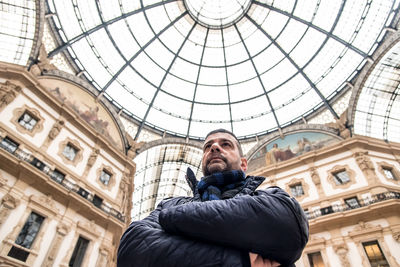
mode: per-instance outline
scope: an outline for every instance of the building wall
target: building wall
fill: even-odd
[[[268,177],[262,187],[277,185],[293,195],[290,186],[301,183],[304,193],[294,197],[299,201],[309,218],[310,230],[310,238],[301,258],[297,261],[296,266],[312,266],[307,255],[316,252],[320,252],[322,257],[324,266],[371,266],[362,243],[373,241],[377,241],[390,267],[400,265],[400,144],[386,142],[372,138],[360,136],[353,136],[321,149],[303,154],[294,158],[271,165],[266,165],[251,173]],[[337,185],[334,180],[333,175],[339,170],[345,170],[349,175],[350,180],[346,183]],[[357,197],[359,205],[352,208],[346,204],[345,200],[352,197]],[[390,179],[385,176],[383,168],[390,169],[397,179]]]
[[[0,152],[0,266],[68,266],[79,236],[89,241],[83,260],[83,266],[116,266],[116,250],[122,233],[130,222],[129,215],[135,165],[123,147],[124,140],[111,141],[84,119],[80,111],[75,110],[49,93],[54,77],[37,79],[21,67],[3,63],[0,67],[0,138],[2,143]],[[45,218],[30,248],[16,244],[16,240],[32,211]],[[97,112],[110,115],[97,117],[103,124],[120,130],[121,135],[113,134],[113,138],[121,138],[125,132],[112,120],[112,114],[101,101],[93,99]],[[26,110],[38,120],[32,130],[25,129],[18,121]],[[63,153],[65,146],[71,144],[78,150],[74,159],[70,161]],[[25,261],[9,255],[12,246],[29,255]],[[88,97],[92,97],[83,89],[69,81],[64,81],[74,92],[85,93]],[[8,139],[20,144],[15,151],[8,151],[4,146]],[[112,176],[107,184],[100,181],[100,173],[105,170]],[[55,169],[66,176],[58,180],[54,178]]]

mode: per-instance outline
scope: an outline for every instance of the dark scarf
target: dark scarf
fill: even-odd
[[[197,185],[197,189],[200,195],[202,201],[215,200],[226,199],[231,198],[237,194],[241,190],[245,184],[246,175],[243,171],[239,170],[233,170],[231,171],[227,171],[215,173],[208,176],[204,177],[199,181]]]

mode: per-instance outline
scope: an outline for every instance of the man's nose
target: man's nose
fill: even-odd
[[[211,146],[211,152],[216,152],[214,151],[220,152],[220,147],[218,143],[213,143]]]

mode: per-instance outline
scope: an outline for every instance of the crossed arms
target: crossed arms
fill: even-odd
[[[175,198],[163,201],[151,215],[143,220],[132,223],[122,237],[118,255],[118,266],[242,266],[249,265],[249,251],[258,254],[265,258],[272,259],[284,265],[292,264],[299,258],[308,238],[308,225],[305,217],[298,203],[287,195],[284,191],[276,187],[265,190],[256,191],[253,195],[238,196],[230,199],[201,202],[191,202],[183,203],[185,198]]]

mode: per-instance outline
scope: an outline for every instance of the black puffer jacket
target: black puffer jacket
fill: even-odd
[[[156,266],[164,267],[176,266],[250,266],[249,252],[260,254],[265,258],[277,261],[284,266],[291,266],[299,258],[308,239],[308,222],[298,202],[281,189],[277,187],[270,187],[265,190],[255,190],[265,178],[248,176],[243,189],[231,199],[201,202],[199,194],[192,197],[179,197],[163,200],[153,212],[146,218],[140,221],[133,221],[122,237],[118,252],[118,267],[139,266],[137,267]]]

